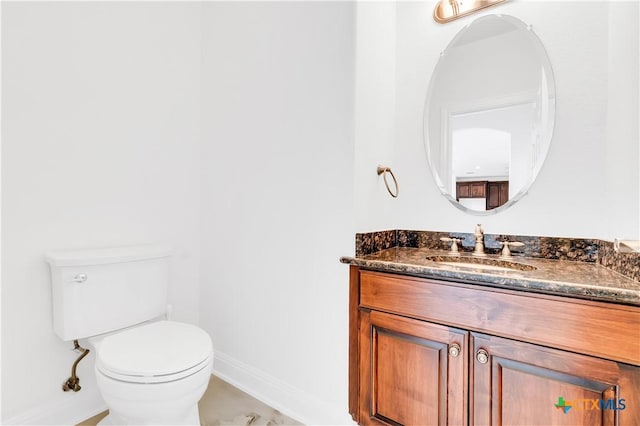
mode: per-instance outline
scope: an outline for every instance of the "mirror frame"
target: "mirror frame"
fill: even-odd
[[[442,52],[431,74],[423,110],[423,140],[429,166],[436,184],[443,196],[457,208],[472,215],[483,216],[491,215],[504,211],[521,199],[529,190],[535,181],[546,159],[554,134],[556,115],[556,94],[555,79],[550,59],[542,41],[532,29],[532,26],[511,15],[493,14],[482,16],[461,28],[447,44],[446,48]],[[541,154],[537,173],[505,203],[491,210],[475,210],[461,204],[447,189],[435,166],[435,162],[431,154],[432,141],[430,141],[429,134],[430,97],[434,86],[434,77],[447,49],[451,48],[460,37],[475,23],[489,17],[496,17],[508,20],[520,29],[525,29],[532,44],[531,49],[537,51],[543,68],[547,77],[547,83],[548,93],[552,93],[553,111],[548,124],[546,147]],[[504,105],[506,101],[520,98],[527,92],[523,90],[508,97],[493,98],[497,106]],[[441,117],[441,123],[446,125],[447,141],[451,132],[449,125],[449,117]],[[442,135],[438,143],[445,145],[449,143],[442,140]],[[477,99],[471,103],[478,103]],[[444,110],[451,110],[445,106]]]

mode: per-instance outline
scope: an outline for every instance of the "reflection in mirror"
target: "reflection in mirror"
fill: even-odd
[[[549,59],[539,39],[522,21],[510,16],[488,15],[478,19],[460,31],[442,54],[431,79],[425,107],[425,141],[430,165],[441,191],[458,207],[466,211],[479,214],[492,213],[511,205],[526,192],[539,172],[549,147],[555,112],[555,92]]]

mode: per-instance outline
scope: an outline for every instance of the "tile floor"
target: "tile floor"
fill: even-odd
[[[284,415],[220,379],[212,375],[208,388],[199,404],[201,421],[203,426],[257,426],[298,425],[302,424]],[[79,424],[79,426],[95,426],[106,415],[106,411]]]

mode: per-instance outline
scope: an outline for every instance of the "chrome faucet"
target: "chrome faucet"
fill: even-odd
[[[472,254],[473,256],[484,257],[487,255],[484,251],[484,235],[483,230],[481,224],[477,224],[474,234],[475,236],[475,245],[474,250]]]

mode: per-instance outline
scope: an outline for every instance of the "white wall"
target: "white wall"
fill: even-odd
[[[356,217],[369,216],[368,221],[357,221],[358,231],[371,231],[370,223],[379,224],[378,228],[424,229],[472,232],[475,223],[482,222],[486,232],[536,235],[611,238],[618,236],[640,238],[638,131],[638,2],[569,2],[547,1],[509,2],[445,25],[435,23],[431,17],[435,1],[427,2],[401,2],[396,4],[396,26],[388,26],[386,36],[396,40],[395,57],[395,117],[387,117],[386,122],[395,126],[395,137],[386,143],[394,158],[395,171],[403,191],[390,211],[373,208],[374,204],[356,206]],[[466,214],[452,206],[439,192],[429,169],[423,147],[423,108],[430,76],[442,51],[457,32],[478,16],[490,13],[510,14],[530,24],[545,45],[552,64],[556,86],[556,121],[554,135],[546,162],[528,195],[506,211],[491,216],[479,217]],[[357,110],[356,122],[379,120],[380,116]],[[355,193],[368,190],[370,182],[360,177],[356,182]],[[371,70],[358,69],[357,80],[370,78]],[[357,145],[356,159],[368,155],[366,146]],[[380,89],[381,96],[387,95],[385,89]],[[379,197],[389,197],[381,191]],[[378,33],[376,39],[385,36]]]
[[[357,188],[354,192],[355,220],[359,229],[368,231],[388,229],[390,225],[389,218],[394,208],[394,200],[388,193],[382,177],[376,174],[377,165],[387,166],[396,171],[394,159],[396,71],[396,21],[395,4],[391,2],[358,2],[356,6],[356,34],[355,125],[355,145],[356,153],[354,166],[355,180]],[[404,195],[405,186],[400,184],[398,190]],[[392,185],[392,179],[388,176],[388,181]]]
[[[608,208],[606,213],[607,236],[617,236],[623,239],[640,239],[640,212],[640,124],[639,96],[640,90],[640,49],[629,46],[629,41],[639,41],[640,8],[638,1],[610,7],[608,18],[609,30],[608,48],[609,52],[609,64],[608,94],[609,112],[607,116],[607,145],[604,171],[605,179],[605,203]],[[629,226],[628,221],[635,216],[636,227]]]
[[[60,390],[76,357],[70,342],[62,342],[52,331],[49,271],[43,257],[46,250],[166,242],[176,250],[170,299],[175,308],[175,317],[196,324],[199,319],[199,200],[200,6],[195,4],[145,3],[2,3],[2,330],[2,396],[3,420],[7,423],[69,424],[89,417],[102,407],[93,376],[93,355],[79,365],[82,392],[66,394]]]
[[[226,3],[205,3],[203,16],[202,197],[202,252],[201,325],[212,335],[216,351],[215,372],[238,386],[307,424],[344,424],[350,420],[347,407],[348,335],[348,269],[337,261],[341,255],[353,253],[353,212],[354,4],[342,2]]]

